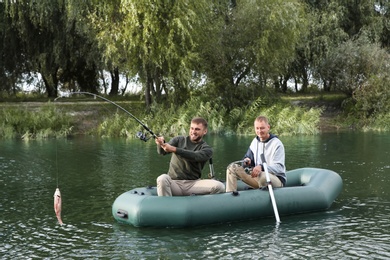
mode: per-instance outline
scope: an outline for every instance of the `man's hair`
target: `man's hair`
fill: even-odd
[[[258,116],[255,120],[255,121],[260,122],[266,122],[264,123],[269,124],[268,119],[267,117],[263,116]]]
[[[203,118],[199,117],[194,117],[191,121],[191,123],[200,124],[202,124],[205,128],[206,129],[207,129],[208,125],[207,121]]]

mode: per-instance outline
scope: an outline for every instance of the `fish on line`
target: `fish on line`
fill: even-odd
[[[54,195],[54,210],[59,224],[62,225],[63,225],[62,219],[61,219],[62,201],[61,194],[59,188],[56,188]]]

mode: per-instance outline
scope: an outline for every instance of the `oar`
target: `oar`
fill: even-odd
[[[270,196],[274,212],[276,221],[278,223],[280,223],[280,220],[278,211],[275,198],[274,196],[272,184],[270,180],[269,171],[268,173],[267,163],[266,163],[264,154],[261,154],[261,159],[263,163],[263,167],[266,175],[266,181],[267,183]]]
[[[212,158],[209,159],[209,164],[210,172],[209,177],[210,179],[214,179],[215,178],[215,174],[213,164]]]

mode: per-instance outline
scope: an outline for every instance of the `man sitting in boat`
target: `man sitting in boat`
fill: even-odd
[[[172,154],[168,174],[162,174],[157,179],[157,191],[159,196],[184,196],[193,195],[222,193],[226,190],[224,184],[218,181],[210,179],[201,179],[202,170],[205,165],[213,155],[213,150],[203,139],[207,132],[208,123],[204,118],[196,117],[191,120],[189,136],[179,136],[172,138],[169,142],[165,142],[164,137],[155,138],[158,153],[164,155],[170,153]]]
[[[254,122],[254,128],[256,136],[251,143],[243,159],[243,166],[233,163],[228,166],[226,176],[226,192],[237,191],[237,179],[240,179],[252,188],[260,188],[267,187],[266,175],[264,171],[261,155],[264,154],[265,159],[271,182],[273,187],[283,187],[286,183],[285,152],[283,143],[278,139],[276,135],[270,134],[270,126],[267,117],[263,116],[258,116]]]

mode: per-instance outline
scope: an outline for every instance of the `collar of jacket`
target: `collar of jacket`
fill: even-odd
[[[270,140],[274,138],[278,138],[276,135],[272,134],[270,134],[269,138],[264,141],[261,141],[259,136],[256,136],[256,139],[260,142],[266,143],[270,141]]]

